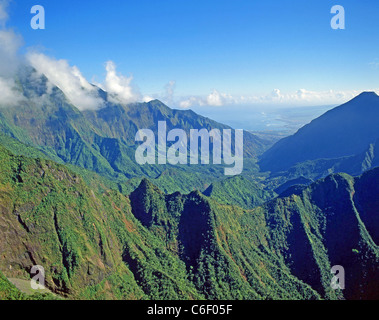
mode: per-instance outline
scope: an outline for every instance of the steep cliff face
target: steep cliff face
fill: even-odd
[[[144,290],[136,281],[134,274],[122,260],[126,250],[130,256],[138,256],[140,265],[146,269],[146,278],[151,277],[158,271],[168,274],[170,269],[168,263],[179,270],[184,263],[165,249],[161,241],[145,230],[132,213],[129,199],[114,190],[99,194],[88,188],[80,177],[64,167],[48,161],[14,156],[2,147],[0,153],[2,165],[0,171],[0,268],[8,277],[28,279],[31,267],[35,265],[44,266],[47,277],[47,286],[56,293],[69,297],[139,299],[145,296]],[[158,278],[149,280],[149,285],[165,285],[179,289],[174,292],[151,292],[149,297],[186,298],[197,296],[191,284],[186,279],[184,272],[178,272],[178,278]]]
[[[203,288],[206,297],[214,297],[216,292],[232,292],[231,296],[226,295],[225,298],[239,298],[235,293],[243,292],[242,296],[251,298],[266,296],[272,297],[285,288],[294,285],[290,277],[294,276],[310,286],[324,298],[333,299],[369,299],[377,297],[376,286],[378,282],[378,248],[376,244],[378,189],[375,183],[379,178],[379,169],[374,169],[357,178],[344,174],[332,175],[309,186],[297,187],[288,190],[280,197],[252,210],[220,204],[196,192],[178,198],[174,208],[181,208],[174,213],[169,210],[168,199],[173,200],[172,196],[165,196],[153,187],[146,188],[146,183],[140,184],[145,193],[150,190],[150,199],[161,199],[157,201],[146,201],[154,204],[155,214],[166,219],[152,219],[151,206],[142,214],[150,219],[149,230],[169,230],[168,224],[175,230],[170,237],[175,242],[175,235],[180,254],[197,286]],[[331,289],[331,267],[336,265],[344,266],[346,274],[346,290],[336,291]],[[281,277],[288,276],[285,282],[279,282],[274,268],[282,268]],[[270,280],[265,279],[266,273]]]
[[[336,293],[330,290],[330,266],[339,265],[345,267],[346,277],[346,288],[342,293],[346,299],[359,299],[378,298],[378,293],[375,287],[378,282],[379,253],[378,248],[374,240],[376,236],[378,208],[373,209],[376,205],[379,194],[377,188],[370,188],[370,182],[379,180],[379,169],[367,172],[361,177],[355,179],[345,174],[332,175],[313,184],[309,188],[294,189],[295,194],[275,200],[265,206],[271,232],[274,238],[273,245],[281,251],[292,273],[309,284],[324,296],[332,297]],[[365,199],[360,198],[362,194],[366,195]],[[286,194],[290,194],[292,190],[288,190]]]
[[[269,247],[269,235],[267,230],[263,211],[257,213],[237,207],[220,204],[196,191],[186,195],[175,194],[171,195],[165,195],[146,180],[130,195],[134,215],[154,234],[166,242],[166,247],[180,258],[185,264],[186,271],[190,280],[201,294],[208,299],[261,299],[265,298],[276,299],[316,299],[320,297],[318,293],[292,275],[287,267]]]

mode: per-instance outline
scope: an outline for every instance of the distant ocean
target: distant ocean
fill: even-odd
[[[327,111],[335,107],[335,105],[330,106],[294,107],[282,106],[278,107],[270,106],[237,106],[212,107],[196,107],[191,109],[199,114],[210,118],[214,120],[230,126],[236,129],[243,129],[251,131],[275,131],[293,133],[306,124],[310,122],[314,119],[320,116]]]

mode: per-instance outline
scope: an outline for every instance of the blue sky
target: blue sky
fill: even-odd
[[[379,88],[379,1],[375,0],[277,0],[273,1],[217,0],[140,0],[136,1],[114,0],[103,1],[13,0],[9,8],[9,20],[6,24],[24,37],[23,51],[32,46],[57,59],[66,59],[70,65],[76,65],[88,80],[102,82],[105,75],[104,64],[111,59],[117,66],[117,72],[133,77],[133,83],[143,95],[160,97],[169,82],[175,83],[175,98],[171,101],[174,106],[184,101],[188,101],[181,106],[243,104],[253,103],[253,97],[265,97],[273,103],[304,103],[295,99],[302,88],[308,94],[305,103],[311,105],[338,102],[329,90],[342,94]],[[46,30],[32,30],[30,26],[30,8],[36,4],[43,5],[46,11]],[[334,30],[330,28],[331,8],[335,4],[343,5],[346,11],[346,30]]]

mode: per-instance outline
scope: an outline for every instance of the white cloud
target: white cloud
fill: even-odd
[[[131,85],[133,77],[126,77],[117,73],[115,63],[109,60],[106,64],[106,72],[107,72],[104,84],[102,86],[111,96],[114,102],[129,103],[137,101],[140,97],[139,98],[139,94],[135,93]]]
[[[174,93],[175,95],[176,82],[174,81],[170,81],[165,87],[165,97],[163,99],[166,103],[171,104],[173,103]]]
[[[7,77],[13,77],[16,73],[19,67],[21,60],[17,53],[23,42],[22,37],[11,30],[0,30],[0,76]]]
[[[303,103],[307,105],[312,104],[329,104],[342,103],[347,101],[353,98],[361,92],[357,91],[335,91],[331,90],[325,91],[312,91],[304,89],[300,89],[295,93],[291,93],[283,96],[284,101],[287,103],[291,102],[299,104]]]
[[[8,19],[7,6],[8,8],[9,1],[4,0],[0,0],[0,27],[5,27],[5,24]]]
[[[279,99],[279,100],[283,97],[280,90],[278,89],[274,89],[271,94],[271,98],[274,99]]]
[[[61,89],[73,105],[74,105],[80,110],[94,110],[102,107],[103,101],[99,96],[97,90],[89,83],[87,81],[76,66],[71,67],[66,60],[56,60],[41,53],[29,52],[27,55],[27,60],[39,73],[43,74],[55,85]]]
[[[9,106],[15,106],[22,101],[23,97],[21,93],[15,89],[15,83],[13,79],[8,79],[0,77],[0,107],[4,106],[8,107]]]
[[[199,96],[195,96],[189,97],[183,99],[179,102],[179,106],[184,109],[186,109],[190,108],[194,106],[208,106],[219,107],[230,104],[234,104],[237,103],[237,99],[231,95],[229,94],[222,93],[216,90],[213,90],[210,94],[204,97]]]
[[[152,96],[146,95],[147,96],[143,96],[142,101],[147,103],[148,102],[155,100],[155,99],[157,99]]]
[[[267,95],[245,95],[243,96],[226,94],[215,90],[207,96],[194,96],[181,98],[178,103],[181,108],[186,109],[193,107],[210,106],[220,107],[223,106],[255,104],[262,104],[304,106],[328,104],[334,104],[343,103],[353,98],[361,92],[355,90],[349,91],[335,91],[331,90],[327,91],[312,91],[304,89],[300,89],[294,92],[284,93],[279,89],[275,89]]]
[[[224,102],[223,95],[221,94],[216,90],[215,90],[210,94],[208,95],[206,101],[207,105],[212,106],[222,106]]]
[[[40,74],[44,74],[52,83],[61,89],[73,105],[74,105],[80,110],[95,110],[104,106],[104,101],[99,95],[97,89],[86,80],[80,71],[76,66],[70,66],[67,60],[57,60],[38,52],[29,52],[26,56],[28,63],[37,70]],[[117,103],[128,103],[135,102],[139,99],[142,99],[138,93],[137,94],[131,85],[132,77],[128,78],[118,74],[116,70],[116,65],[111,61],[106,62],[106,76],[104,82],[100,84],[96,83],[97,86],[108,92],[110,101]],[[146,95],[142,100],[149,101],[154,99]]]
[[[184,109],[188,109],[194,106],[201,106],[203,105],[203,101],[201,98],[197,97],[189,97],[179,102],[179,104],[180,108]]]
[[[164,87],[162,92],[153,94],[150,94],[142,96],[142,101],[145,102],[149,102],[156,99],[161,100],[161,101],[169,106],[173,106],[175,104],[174,97],[175,99],[175,94],[176,82],[174,81],[169,81]]]

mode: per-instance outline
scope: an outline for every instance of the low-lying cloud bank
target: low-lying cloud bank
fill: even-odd
[[[185,109],[193,107],[206,106],[218,107],[236,105],[261,105],[265,104],[286,105],[290,104],[294,106],[321,105],[334,104],[346,102],[359,94],[361,92],[356,90],[348,91],[335,91],[331,90],[327,91],[311,91],[304,89],[300,89],[295,92],[289,93],[283,93],[278,89],[274,89],[271,93],[264,95],[242,95],[238,96],[219,92],[220,91],[215,90],[206,96],[191,96],[186,98],[179,102],[179,107]]]
[[[8,79],[1,77],[0,78],[0,103],[5,105],[6,106],[14,106],[18,104],[22,101],[23,97],[16,89],[15,91],[15,83],[13,79]]]

